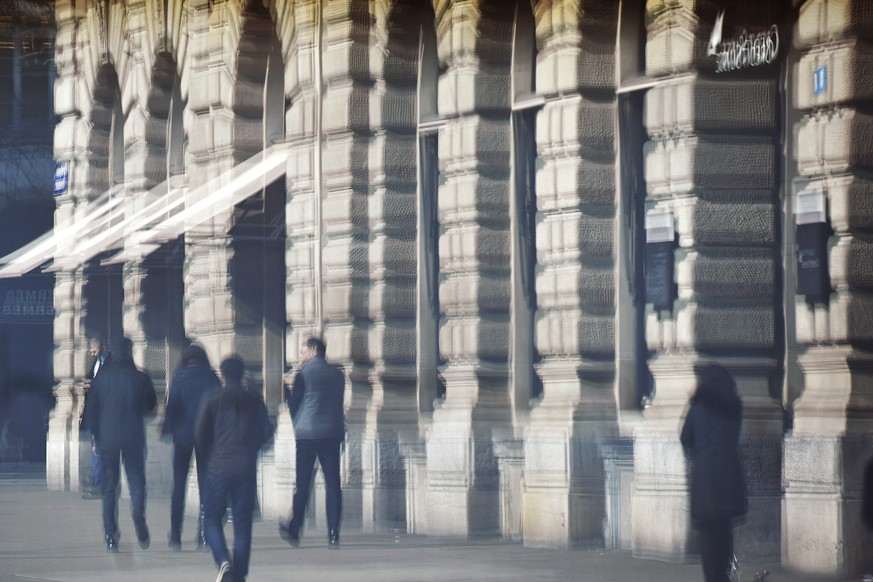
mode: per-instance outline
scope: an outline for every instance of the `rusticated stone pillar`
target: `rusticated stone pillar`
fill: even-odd
[[[352,393],[346,413],[347,425],[346,452],[344,460],[344,523],[354,528],[359,522],[364,531],[405,526],[404,468],[399,449],[400,433],[417,431],[417,402],[415,394],[415,231],[408,228],[415,218],[415,90],[417,45],[409,42],[418,35],[417,7],[401,3],[385,5],[382,12],[357,2],[333,1],[324,8],[324,111],[322,127],[325,133],[323,225],[326,236],[323,265],[325,334],[329,359],[346,366]],[[400,43],[391,35],[404,34]]]
[[[782,559],[784,567],[811,574],[848,576],[870,571],[873,561],[869,551],[871,535],[861,522],[860,502],[863,469],[871,454],[866,438],[873,429],[873,356],[869,353],[873,334],[873,244],[873,216],[868,209],[873,186],[867,175],[873,166],[872,117],[867,113],[873,100],[873,88],[863,81],[873,60],[873,49],[860,39],[870,39],[873,22],[867,3],[809,0],[800,5],[795,45],[800,51],[790,92],[799,115],[794,153],[800,178],[795,182],[792,203],[797,220],[786,221],[794,231],[796,244],[785,248],[786,260],[799,261],[797,271],[815,272],[823,279],[821,293],[811,294],[807,279],[802,286],[799,274],[785,283],[795,293],[794,323],[798,367],[802,374],[802,386],[792,387],[794,423],[784,442]],[[810,241],[809,231],[817,231],[821,241]],[[819,214],[811,223],[805,213]],[[802,203],[810,198],[820,204]]]
[[[54,147],[56,159],[69,163],[68,192],[56,197],[55,225],[58,233],[88,215],[88,203],[99,198],[109,188],[108,151],[109,125],[117,86],[109,86],[97,73],[97,69],[107,64],[108,54],[105,35],[86,42],[88,30],[104,31],[105,14],[71,2],[61,1],[54,4],[57,29],[55,52],[56,74],[54,107],[59,120],[55,128]],[[90,480],[90,434],[78,429],[84,402],[81,381],[86,371],[87,331],[85,321],[88,311],[85,293],[88,277],[83,267],[57,272],[55,285],[54,358],[56,407],[51,416],[47,441],[47,482],[50,489],[79,491],[81,483]],[[71,244],[70,240],[59,241],[61,251]],[[81,99],[82,95],[91,96],[93,100]]]
[[[512,35],[512,14],[502,2],[462,2],[440,1],[435,4],[439,60],[446,70],[439,78],[439,116],[447,121],[439,136],[440,183],[438,209],[442,229],[439,241],[440,275],[440,346],[446,390],[444,402],[434,412],[426,447],[428,476],[427,503],[427,534],[462,535],[499,531],[499,476],[493,441],[494,431],[507,430],[510,421],[509,372],[510,327],[509,150],[511,141],[509,117],[509,59]]]
[[[634,436],[633,549],[636,556],[682,561],[697,550],[688,515],[689,504],[686,461],[678,438],[687,404],[696,387],[693,367],[701,361],[716,360],[730,370],[744,404],[743,450],[748,480],[750,510],[747,523],[737,531],[737,554],[772,557],[777,551],[778,537],[773,535],[772,524],[779,521],[779,465],[782,416],[779,400],[781,341],[778,328],[776,151],[774,135],[778,133],[776,67],[752,75],[741,71],[714,73],[716,59],[704,53],[717,11],[709,5],[688,6],[651,0],[646,4],[646,74],[660,80],[645,96],[647,142],[644,148],[647,225],[667,230],[658,244],[670,246],[669,266],[675,278],[664,282],[670,301],[646,296],[646,343],[653,354],[648,367],[654,379],[654,398]],[[725,17],[722,39],[726,42],[747,28],[750,34],[770,29],[768,5],[748,2],[732,6]],[[663,276],[648,264],[647,277]]]
[[[227,178],[231,169],[268,146],[266,139],[272,128],[264,129],[265,88],[268,60],[275,44],[275,26],[264,4],[198,0],[192,4],[189,14],[189,43],[190,81],[186,117],[189,140],[186,170],[190,188],[186,193],[186,207],[199,201],[195,197],[211,195],[197,188],[215,177]],[[275,356],[275,336],[264,339],[275,332],[276,322],[269,319],[264,300],[275,291],[270,285],[276,273],[264,271],[273,256],[264,219],[270,215],[273,202],[270,187],[232,208],[220,208],[214,218],[186,231],[185,304],[185,328],[189,338],[204,345],[215,365],[230,354],[238,354],[246,364],[248,388],[257,391],[275,407],[281,392],[281,385],[264,386],[265,357]],[[271,517],[283,512],[274,505],[288,502],[264,494],[265,482],[275,479],[274,456],[268,453],[261,456],[259,501],[263,515]],[[274,371],[280,362],[268,360],[267,364]]]
[[[373,484],[375,467],[369,462],[375,459],[363,452],[364,426],[368,412],[379,407],[370,378],[373,363],[368,336],[370,325],[370,271],[369,258],[370,228],[368,212],[371,197],[369,155],[374,143],[371,133],[370,107],[376,96],[371,90],[373,73],[369,58],[370,16],[368,6],[344,0],[335,0],[324,5],[321,15],[323,80],[324,86],[322,128],[324,133],[323,152],[321,205],[324,248],[322,262],[324,336],[328,349],[328,359],[345,367],[352,396],[346,410],[347,431],[342,474],[344,527],[358,529],[363,527],[366,513],[365,482]],[[313,517],[323,525],[323,512],[317,511]]]
[[[276,21],[282,23],[278,33],[283,38],[295,38],[294,42],[288,43],[282,58],[287,65],[285,95],[293,95],[286,116],[286,135],[289,153],[286,174],[287,200],[285,216],[286,226],[286,284],[285,307],[287,323],[285,334],[286,368],[285,384],[290,387],[297,371],[299,345],[308,336],[321,333],[322,325],[320,306],[322,289],[320,271],[322,247],[320,243],[321,225],[321,143],[320,116],[322,91],[319,65],[321,56],[319,2],[312,0],[277,4]],[[293,425],[284,403],[279,408],[274,446],[276,473],[275,495],[279,514],[290,517],[294,488],[296,463]]]
[[[615,392],[615,248],[615,138],[614,58],[618,3],[604,1],[582,1],[583,10],[566,11],[566,2],[541,2],[535,13],[538,51],[536,93],[549,98],[537,119],[537,149],[543,163],[537,175],[537,279],[536,347],[542,359],[536,368],[543,385],[542,397],[530,414],[524,441],[524,545],[565,548],[602,539],[605,513],[603,465],[596,438],[617,433],[617,410]]]

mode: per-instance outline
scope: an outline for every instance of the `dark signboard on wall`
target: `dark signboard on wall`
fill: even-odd
[[[645,284],[646,302],[653,304],[654,308],[658,310],[672,309],[674,297],[674,278],[673,274],[674,264],[674,241],[664,241],[662,242],[650,242],[645,245]]]
[[[803,295],[813,301],[823,301],[830,295],[830,283],[827,262],[827,243],[829,236],[829,226],[821,221],[813,223],[797,225],[796,237],[797,251],[797,294]]]

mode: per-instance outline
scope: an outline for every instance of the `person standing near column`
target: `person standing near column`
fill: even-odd
[[[733,527],[747,515],[747,493],[739,446],[743,406],[734,381],[726,369],[716,363],[705,363],[695,366],[698,387],[691,399],[680,437],[681,443],[691,463],[691,517],[693,526],[699,531],[702,566],[706,582],[728,582],[730,578],[731,561],[733,554]]]
[[[105,336],[101,332],[88,337],[88,352],[89,360],[86,374],[83,381],[86,402],[88,397],[88,393],[98,373],[111,359]],[[82,494],[83,499],[102,499],[101,486],[101,459],[92,434],[91,439],[91,478],[90,489]]]
[[[181,550],[181,535],[187,482],[192,455],[195,457],[198,484],[201,506],[197,537],[198,548],[205,546],[205,540],[203,536],[202,511],[206,460],[199,448],[195,447],[194,433],[197,416],[204,400],[221,389],[221,382],[210,366],[206,351],[198,345],[191,345],[183,352],[179,368],[171,382],[162,434],[172,436],[173,446],[173,486],[171,502],[171,525],[167,543],[171,549]]]
[[[271,440],[274,432],[265,404],[257,394],[246,391],[242,384],[244,365],[239,357],[230,357],[221,362],[220,369],[223,389],[206,399],[198,415],[195,431],[195,442],[206,460],[205,483],[203,497],[205,537],[219,571],[217,582],[243,582],[248,574],[251,548],[252,522],[256,496],[257,460],[259,450]],[[234,541],[233,559],[230,558],[223,530],[222,518],[226,510],[229,496],[233,517]]]
[[[286,390],[285,397],[293,421],[296,445],[296,488],[293,498],[292,519],[279,525],[279,535],[293,547],[299,546],[300,534],[309,498],[316,458],[322,468],[326,489],[326,509],[328,525],[328,548],[339,549],[339,533],[342,510],[342,495],[340,479],[340,455],[345,433],[343,400],[345,387],[345,375],[340,369],[325,360],[326,346],[320,339],[312,337],[306,340],[300,347],[300,367],[290,392]]]
[[[146,449],[144,417],[154,411],[156,406],[156,396],[151,380],[147,374],[137,369],[133,361],[131,340],[122,336],[113,350],[113,361],[105,365],[94,380],[86,401],[85,422],[92,432],[102,463],[101,483],[103,504],[103,523],[107,551],[111,553],[117,552],[119,536],[116,519],[120,464],[123,460],[131,497],[131,512],[139,545],[144,549],[149,548],[150,538],[145,516],[146,496],[145,461]]]

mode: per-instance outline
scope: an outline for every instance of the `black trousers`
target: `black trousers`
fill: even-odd
[[[199,492],[202,506],[203,501],[205,477],[204,471],[205,461],[193,445],[174,443],[173,458],[173,487],[171,501],[171,536],[177,540],[181,535],[184,512],[184,505],[187,488],[187,482],[192,455],[196,460],[196,467]]]
[[[731,558],[734,554],[732,528],[728,521],[703,524],[699,526],[701,558],[705,582],[728,582]]]
[[[301,439],[296,442],[296,489],[293,499],[293,521],[298,528],[303,526],[306,507],[308,503],[313,479],[316,458],[322,469],[326,487],[326,510],[329,529],[338,531],[340,526],[342,509],[342,495],[340,479],[340,454],[342,439]]]
[[[252,466],[249,470],[243,470],[238,473],[228,473],[216,471],[209,472],[205,479],[203,503],[204,511],[204,534],[217,566],[226,561],[232,562],[234,582],[241,582],[245,580],[249,570],[251,547],[253,513],[256,497],[256,470]],[[233,516],[234,548],[231,561],[223,529],[223,519],[227,506],[229,496]]]
[[[126,446],[119,449],[108,449],[104,448],[100,450],[102,467],[101,484],[104,533],[107,538],[117,538],[117,523],[116,519],[118,490],[120,475],[120,463],[122,459],[129,486],[131,498],[131,512],[134,523],[139,526],[145,525],[146,486],[145,475],[145,448],[142,444],[138,446]]]

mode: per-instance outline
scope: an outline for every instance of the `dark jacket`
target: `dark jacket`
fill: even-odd
[[[203,451],[204,456],[207,460],[206,471],[211,474],[234,475],[254,471],[258,452],[273,436],[274,428],[270,422],[265,404],[256,394],[245,391],[241,386],[229,384],[220,391],[207,398],[203,404],[198,415],[195,430],[195,445]]]
[[[739,449],[742,415],[742,404],[737,394],[733,381],[725,370],[724,375],[703,378],[693,398],[681,432],[681,442],[691,461],[691,513],[692,523],[697,526],[721,522],[733,522],[747,514],[747,495],[744,474]]]
[[[108,364],[104,364],[98,373],[87,396],[83,424],[92,432],[99,451],[115,451],[131,446],[145,446],[144,417],[154,411],[156,404],[156,395],[149,376],[136,368],[132,360],[117,359]]]
[[[220,380],[212,369],[206,366],[188,366],[182,368],[173,379],[170,388],[164,424],[162,430],[163,435],[172,435],[174,443],[190,446],[194,444],[194,433],[197,416],[201,406],[207,397],[215,393],[221,389]]]
[[[343,402],[345,385],[345,376],[339,368],[326,362],[323,357],[316,356],[306,362],[297,373],[290,392],[286,390],[286,401],[294,424],[295,438],[299,440],[332,438],[342,440],[345,435]]]

